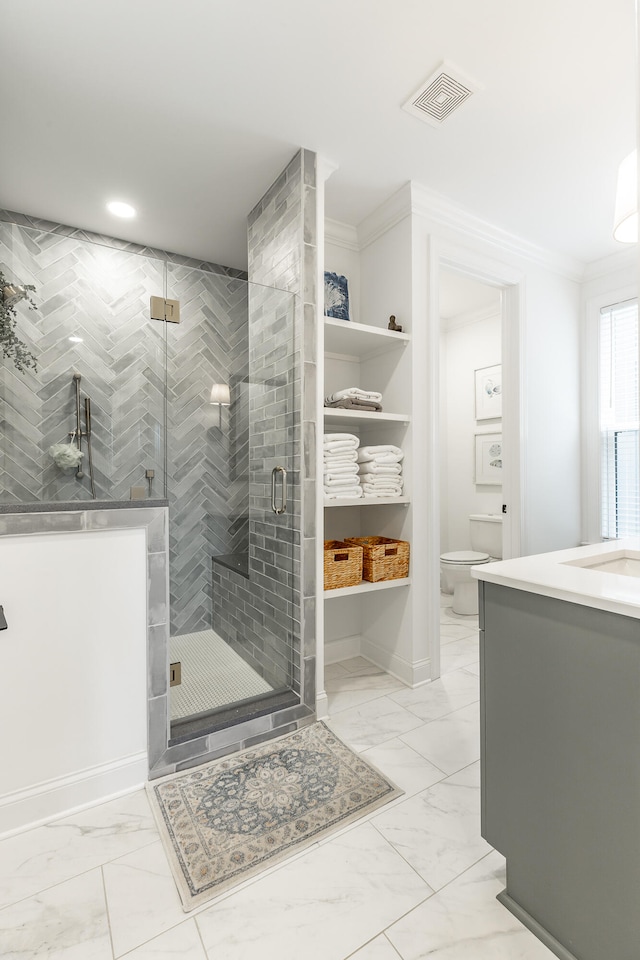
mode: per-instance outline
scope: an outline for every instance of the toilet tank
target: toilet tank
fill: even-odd
[[[477,514],[469,516],[471,537],[471,546],[473,551],[482,552],[495,559],[502,559],[502,516],[498,514]]]

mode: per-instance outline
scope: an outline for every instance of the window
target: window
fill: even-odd
[[[600,309],[599,375],[600,389],[599,403],[601,486],[601,506],[602,538],[609,539],[640,534],[639,464],[640,460],[639,438],[638,319],[638,300],[629,300]]]

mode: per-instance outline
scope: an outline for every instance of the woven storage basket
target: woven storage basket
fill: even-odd
[[[324,541],[324,586],[325,590],[357,585],[362,581],[363,559],[363,550],[361,546],[337,540]]]
[[[352,545],[360,545],[363,549],[363,580],[374,582],[408,577],[409,567],[410,544],[406,541],[395,540],[378,536],[346,538],[345,543]]]

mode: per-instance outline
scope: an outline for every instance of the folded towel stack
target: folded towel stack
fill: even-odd
[[[332,499],[353,499],[362,497],[362,489],[360,481],[358,463],[358,454],[359,438],[353,435],[342,433],[324,434],[323,455],[323,472],[324,492],[326,497]]]
[[[345,389],[337,391],[325,397],[324,405],[329,408],[350,409],[365,411],[378,412],[382,411],[382,394],[378,392],[365,390],[355,387],[350,387]]]
[[[401,496],[403,491],[402,462],[404,456],[403,452],[399,447],[391,445],[377,445],[360,447],[357,452],[359,475],[362,485],[364,497],[392,498]]]

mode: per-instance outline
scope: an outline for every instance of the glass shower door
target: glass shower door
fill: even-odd
[[[170,656],[175,684],[170,688],[172,740],[214,729],[297,702],[300,686],[296,570],[299,565],[299,502],[296,455],[299,421],[295,413],[296,368],[293,297],[285,292],[255,287],[241,280],[171,263],[168,267],[167,296],[180,301],[180,324],[167,323],[167,493],[169,501],[171,612]]]

